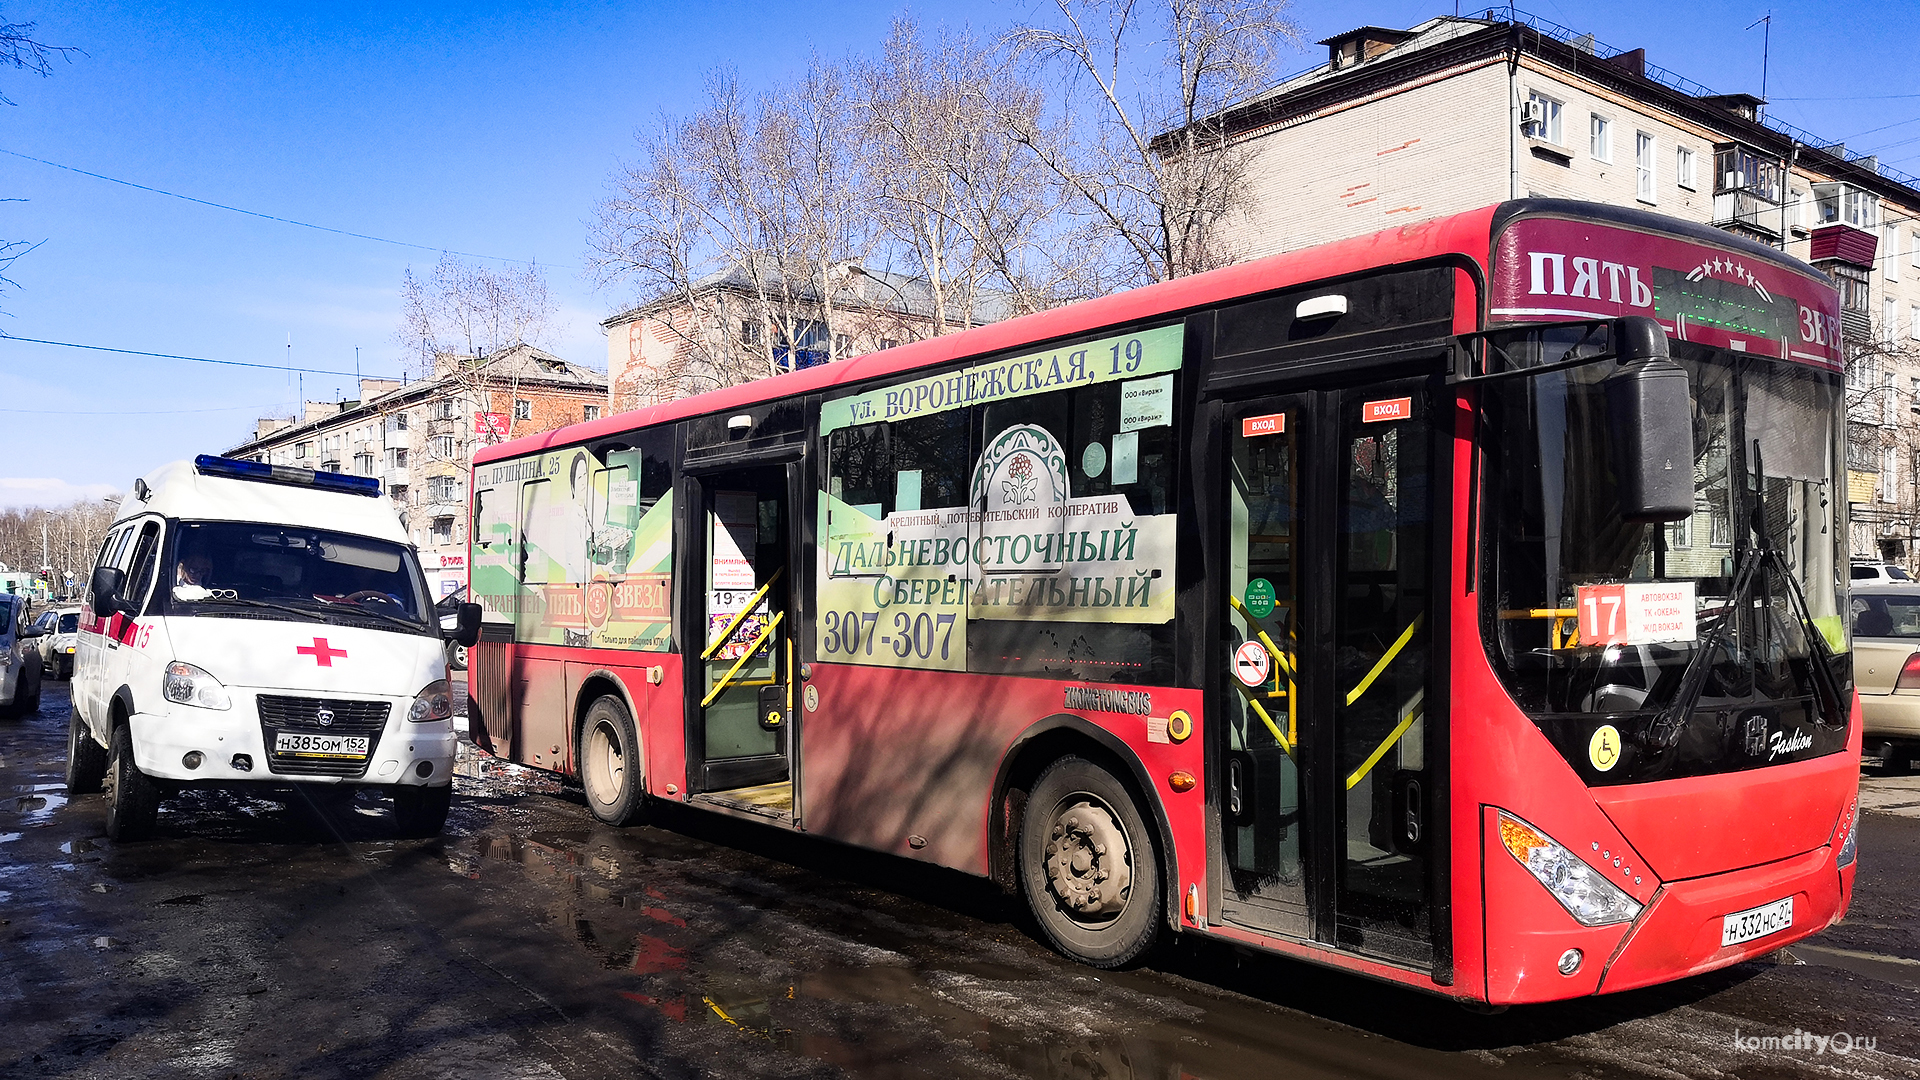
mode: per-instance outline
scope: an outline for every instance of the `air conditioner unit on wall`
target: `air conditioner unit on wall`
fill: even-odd
[[[1520,112],[1520,120],[1522,128],[1531,126],[1545,124],[1545,104],[1537,100],[1529,100],[1521,103]]]

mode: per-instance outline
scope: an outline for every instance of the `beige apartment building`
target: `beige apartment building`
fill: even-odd
[[[1828,272],[1841,288],[1849,360],[1851,549],[1856,557],[1886,557],[1913,567],[1916,517],[1920,517],[1920,180],[1766,116],[1761,100],[1745,94],[1718,94],[1648,62],[1643,48],[1623,51],[1513,9],[1498,9],[1499,18],[1438,17],[1405,30],[1365,27],[1327,39],[1328,61],[1226,111],[1223,119],[1248,156],[1249,211],[1232,223],[1227,240],[1241,257],[1252,258],[1525,197],[1573,198],[1636,207],[1719,227],[1780,248]]]
[[[359,399],[305,403],[301,418],[260,418],[253,437],[225,452],[226,456],[274,464],[379,478],[383,495],[394,501],[437,589],[466,582],[466,504],[472,460],[477,447],[601,417],[608,393],[606,376],[523,344],[480,357],[448,356],[437,358],[434,378],[411,381],[360,379]]]
[[[777,268],[734,265],[696,281],[686,293],[669,295],[612,315],[600,324],[607,334],[610,400],[615,411],[623,411],[766,376],[848,358],[1010,317],[1016,309],[1007,292],[949,284],[938,296],[927,279],[867,268],[850,261],[832,265],[828,282],[817,275],[804,280],[784,278]]]

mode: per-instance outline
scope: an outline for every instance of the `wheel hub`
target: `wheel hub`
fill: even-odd
[[[1076,916],[1103,916],[1117,913],[1125,908],[1131,885],[1130,853],[1125,835],[1106,810],[1083,800],[1060,810],[1052,825],[1045,853],[1045,866],[1051,890],[1066,909]]]

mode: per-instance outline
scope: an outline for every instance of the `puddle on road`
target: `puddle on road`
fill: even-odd
[[[92,840],[84,839],[75,839],[61,844],[59,850],[63,853],[70,855],[79,855],[99,850],[101,846]]]
[[[7,843],[17,841],[21,839],[24,834],[17,832],[10,832],[6,833],[0,833],[0,843]]]
[[[1306,1077],[1432,1068],[1435,1061],[1419,1049],[1393,1050],[1365,1037],[1338,1037],[1336,1049],[1325,1045],[1331,1024],[1256,1001],[1174,991],[1150,975],[1097,972],[975,935],[906,925],[891,916],[855,907],[842,916],[792,905],[776,887],[753,895],[720,881],[677,882],[665,865],[682,857],[668,837],[658,851],[602,846],[632,839],[584,831],[517,836],[475,835],[447,853],[449,871],[476,880],[488,875],[487,863],[513,863],[559,886],[561,893],[547,908],[548,923],[601,968],[631,978],[631,986],[614,992],[673,1024],[733,1028],[740,1036],[866,1077],[939,1077],[1007,1074],[1067,1080],[1169,1079],[1214,1080],[1283,1074]],[[958,954],[929,961],[875,944],[932,939],[963,942]]]

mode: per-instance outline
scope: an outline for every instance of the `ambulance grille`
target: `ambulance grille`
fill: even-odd
[[[390,702],[261,695],[256,700],[270,772],[284,775],[319,775],[349,777],[362,777],[377,748],[391,710]],[[369,737],[369,747],[366,759],[344,760],[321,760],[280,756],[273,751],[276,733],[281,730]],[[323,707],[333,714],[331,723],[323,725],[318,720]]]

